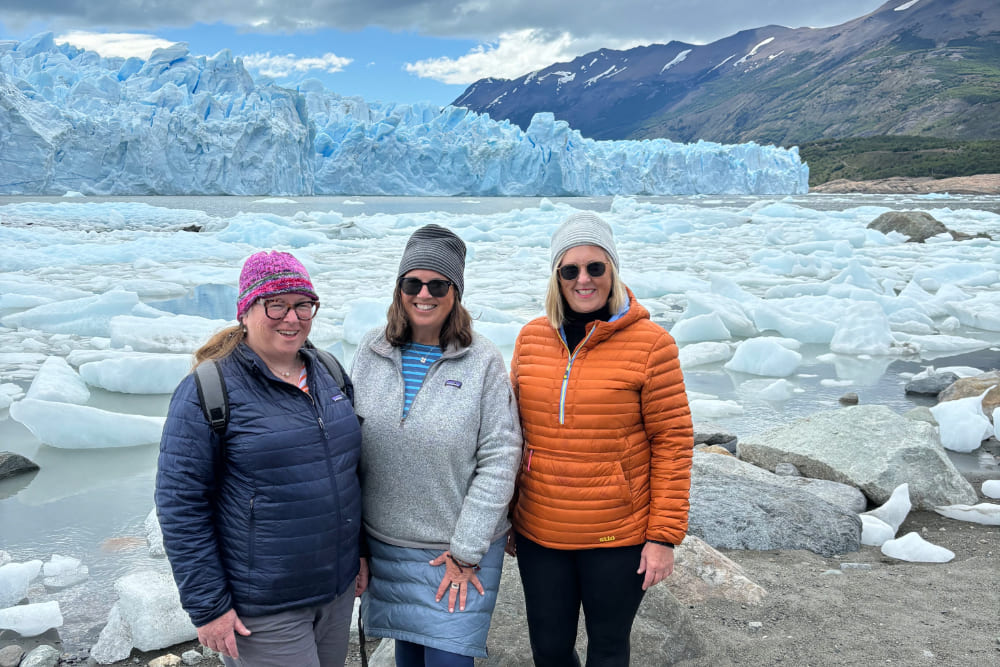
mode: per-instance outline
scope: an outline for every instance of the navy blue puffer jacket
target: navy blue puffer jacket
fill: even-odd
[[[308,374],[309,394],[274,377],[256,354],[242,344],[230,356],[218,362],[228,389],[230,420],[223,442],[213,433],[202,412],[193,375],[185,378],[173,394],[162,437],[156,481],[155,500],[165,546],[183,606],[198,627],[234,608],[239,616],[254,617],[306,606],[324,604],[352,586],[359,567],[360,493],[357,470],[361,442],[359,425],[352,406],[311,350],[303,349]]]

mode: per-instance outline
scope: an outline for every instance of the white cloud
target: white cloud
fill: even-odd
[[[159,38],[153,35],[136,33],[101,33],[81,31],[73,31],[54,37],[57,43],[68,43],[79,48],[94,51],[105,57],[136,57],[147,59],[154,50],[171,46],[173,42]]]
[[[630,48],[639,44],[633,41],[608,44],[616,40],[604,38],[580,40],[565,32],[556,35],[537,29],[529,29],[513,32],[502,33],[496,42],[478,45],[467,54],[454,59],[446,57],[423,60],[405,65],[405,70],[422,78],[429,78],[449,84],[468,84],[486,77],[515,78],[558,62],[568,61],[586,52],[601,48]]]
[[[248,68],[257,70],[262,75],[276,78],[287,77],[295,73],[299,74],[314,70],[320,70],[330,73],[336,73],[341,71],[348,65],[353,62],[353,59],[338,56],[332,53],[327,53],[317,57],[298,57],[293,54],[281,55],[273,55],[269,52],[250,54],[243,57],[244,65]]]

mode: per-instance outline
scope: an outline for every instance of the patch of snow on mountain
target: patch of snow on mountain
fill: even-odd
[[[673,66],[682,62],[686,59],[687,55],[691,53],[692,49],[687,49],[682,51],[672,60],[663,67],[660,72],[661,74]]]

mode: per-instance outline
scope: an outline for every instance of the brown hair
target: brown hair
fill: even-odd
[[[246,337],[246,329],[241,323],[217,332],[195,352],[194,368],[206,360],[224,358],[229,356]]]
[[[545,312],[550,325],[557,330],[562,326],[565,320],[565,304],[560,287],[558,269],[565,253],[558,258],[555,269],[551,271],[545,298]],[[611,285],[607,304],[612,315],[617,314],[628,301],[627,291],[606,251],[604,251],[608,271],[610,271]]]
[[[442,349],[446,349],[452,342],[459,347],[468,347],[472,342],[473,335],[471,315],[456,295],[452,309],[442,326],[439,339],[439,344]],[[412,331],[403,306],[400,286],[397,283],[393,295],[393,299],[387,313],[387,324],[385,330],[385,336],[388,342],[395,347],[402,347],[412,341]]]

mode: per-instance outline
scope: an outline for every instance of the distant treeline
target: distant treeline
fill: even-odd
[[[800,155],[810,168],[809,185],[814,186],[836,179],[867,180],[887,178],[895,176],[940,178],[1000,172],[1000,140],[962,141],[924,137],[896,136],[879,136],[866,138],[826,139],[799,145]]]

